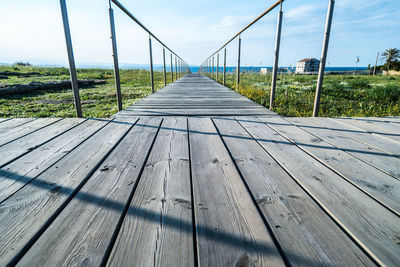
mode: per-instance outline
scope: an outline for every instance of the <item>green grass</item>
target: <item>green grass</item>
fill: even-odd
[[[377,117],[388,116],[400,116],[400,76],[395,76],[337,75],[325,75],[324,84],[321,99],[320,112],[320,116],[332,117],[343,116],[373,116]],[[299,75],[290,74],[286,75],[278,75],[276,98],[274,111],[283,116],[291,116],[304,117],[311,116],[313,107],[317,77],[316,75]],[[242,73],[241,80],[238,92],[243,95],[262,105],[269,107],[270,90],[271,82],[271,75],[264,75],[256,73]],[[228,74],[226,78],[226,85],[236,91],[236,79],[234,74]],[[222,74],[218,81],[222,84]]]
[[[34,91],[24,94],[0,96],[0,117],[75,117],[75,111],[72,90],[52,90]],[[82,106],[83,117],[104,118],[109,117],[117,112],[116,92],[113,76],[113,70],[103,69],[77,69],[78,79],[98,79],[105,80],[106,84],[85,88],[80,88],[80,95]],[[150,74],[148,70],[120,70],[123,104],[123,108],[125,108],[151,93],[150,78]],[[22,77],[10,76],[9,79],[0,80],[0,85],[23,84],[35,81],[40,82],[62,80],[69,80],[69,72],[67,68],[51,68],[26,66],[1,66],[0,71],[33,72],[40,72],[41,75],[28,77]],[[163,87],[163,72],[154,72],[155,89],[157,90]],[[169,83],[171,78],[167,75]]]
[[[400,116],[400,77],[376,76],[326,75],[321,100],[320,116]],[[73,102],[73,94],[71,90],[47,90],[45,91],[34,91],[24,94],[5,96],[0,96],[0,117],[75,117],[75,110]],[[313,75],[278,75],[277,88],[275,107],[275,111],[284,116],[312,116],[312,111],[317,77]],[[80,88],[83,116],[87,117],[102,118],[109,117],[117,112],[116,95],[112,69],[78,69],[78,79],[98,79],[105,80],[106,84],[85,88]],[[121,70],[121,79],[123,106],[125,108],[151,93],[149,70]],[[69,72],[67,68],[53,68],[26,66],[0,66],[0,71],[33,72],[39,72],[40,76],[20,77],[11,76],[4,80],[0,80],[0,85],[23,84],[33,81],[45,82],[46,81],[69,80]],[[239,91],[237,92],[268,108],[271,79],[271,75],[264,75],[253,73],[242,73]],[[155,72],[155,90],[162,88],[163,84],[163,72]],[[236,89],[235,74],[228,74],[226,79],[228,88]],[[223,82],[221,74],[218,82]],[[171,74],[167,74],[169,83]]]

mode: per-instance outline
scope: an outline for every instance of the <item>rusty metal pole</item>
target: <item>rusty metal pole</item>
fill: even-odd
[[[113,10],[111,7],[111,2],[109,2],[110,7],[109,8],[109,16],[110,20],[111,36],[113,53],[114,71],[115,81],[116,91],[118,110],[121,111],[122,109],[122,100],[121,93],[120,78],[119,67],[118,58],[117,47],[116,38],[115,27]]]
[[[277,26],[276,37],[275,48],[274,61],[271,86],[270,104],[269,108],[272,109],[274,108],[274,104],[276,89],[276,84],[278,69],[279,56],[280,48],[281,33],[282,25],[282,19],[283,15],[282,8],[282,1],[281,3],[280,10],[278,14]]]
[[[165,51],[165,47],[163,47],[163,66],[164,82],[164,86],[168,85],[167,84],[166,69],[166,64]]]
[[[225,87],[226,81],[226,46],[224,49],[224,61],[223,76],[223,84]]]
[[[153,67],[152,50],[152,46],[151,37],[149,34],[149,53],[150,67],[150,71],[151,85],[152,93],[154,93],[154,80]]]
[[[238,56],[237,69],[236,86],[236,90],[240,89],[239,88],[240,78],[240,64],[241,48],[241,37],[239,34],[238,45]]]
[[[63,24],[67,50],[69,65],[69,69],[71,80],[71,84],[74,95],[74,100],[76,112],[76,117],[81,118],[82,117],[82,113],[80,100],[78,83],[75,63],[73,50],[70,30],[67,11],[66,2],[65,0],[60,0],[60,2]]]
[[[216,73],[216,80],[218,83],[219,69],[219,54],[217,54],[217,58]]]
[[[319,112],[320,100],[323,83],[325,68],[327,55],[330,36],[331,28],[332,21],[334,8],[335,0],[330,0],[328,8],[328,10],[325,29],[324,38],[321,55],[321,59],[319,69],[318,79],[316,92],[315,97],[313,113],[313,117],[317,117]]]

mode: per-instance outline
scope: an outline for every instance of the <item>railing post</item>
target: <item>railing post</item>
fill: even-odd
[[[282,8],[282,3],[281,1],[280,10],[278,16],[277,24],[276,37],[275,48],[274,61],[271,86],[270,104],[269,108],[272,109],[274,108],[274,104],[276,89],[276,84],[278,68],[279,57],[280,47],[281,34],[282,22],[283,13]]]
[[[163,47],[163,66],[164,82],[164,86],[168,85],[167,84],[166,69],[166,64],[165,51],[165,47]]]
[[[217,54],[217,58],[216,73],[216,80],[218,83],[219,69],[219,54]]]
[[[152,51],[152,44],[151,37],[149,34],[149,53],[150,67],[150,71],[151,85],[152,93],[154,93],[154,83],[153,68]]]
[[[226,81],[226,46],[224,49],[224,61],[223,76],[223,84],[225,87]]]
[[[71,78],[71,83],[72,89],[74,93],[74,102],[76,111],[76,115],[79,119],[80,118],[82,117],[82,113],[79,92],[78,83],[74,58],[72,43],[69,24],[67,11],[66,4],[65,0],[60,0],[60,2],[63,24],[65,37],[68,56],[70,76]]]
[[[113,52],[114,72],[115,79],[116,91],[118,110],[121,111],[122,109],[122,102],[121,91],[120,80],[119,67],[117,49],[116,38],[115,27],[113,10],[111,7],[111,2],[110,0],[109,5],[110,5],[109,10],[110,25],[111,31],[112,46]]]
[[[328,12],[327,14],[325,30],[323,43],[321,55],[321,59],[319,69],[318,79],[315,97],[313,113],[313,117],[317,117],[319,112],[320,100],[323,83],[325,68],[329,42],[330,37],[331,27],[333,15],[335,0],[330,0],[328,8]]]
[[[236,88],[237,91],[239,89],[240,77],[240,64],[241,48],[241,37],[239,34],[238,45],[238,56],[237,71]]]
[[[171,52],[170,56],[171,66],[171,84],[174,80],[173,65],[173,57]]]
[[[177,58],[175,55],[175,77],[176,75],[175,79],[177,80],[178,79],[178,75],[177,62]]]
[[[212,79],[215,79],[214,64],[214,55],[212,58]]]

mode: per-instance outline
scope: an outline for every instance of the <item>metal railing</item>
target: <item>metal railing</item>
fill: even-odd
[[[190,72],[189,66],[185,61],[166,45],[148,29],[117,0],[108,0],[109,4],[109,12],[110,26],[112,45],[115,84],[118,109],[120,112],[122,109],[122,100],[119,67],[117,48],[117,41],[115,29],[114,14],[112,7],[112,3],[135,22],[144,30],[149,34],[149,56],[150,76],[152,93],[154,93],[153,55],[152,50],[152,39],[156,40],[163,48],[163,71],[164,85],[167,86],[166,55],[165,50],[169,50],[171,60],[170,64],[171,76],[171,81],[174,82],[174,70],[173,59],[175,56],[175,80]],[[79,93],[78,82],[71,35],[70,31],[67,8],[66,5],[66,0],[60,0],[61,11],[63,22],[69,66],[72,87],[74,95],[74,100],[77,117],[82,117],[82,111]]]
[[[206,73],[218,81],[219,67],[219,53],[224,49],[223,84],[225,87],[226,83],[226,59],[227,45],[237,38],[238,38],[238,52],[236,74],[236,89],[239,89],[240,80],[241,40],[241,34],[266,15],[280,5],[280,9],[278,15],[276,34],[275,44],[274,59],[271,84],[270,103],[269,108],[273,110],[274,106],[279,59],[282,26],[283,14],[283,4],[284,0],[279,0],[274,3],[255,19],[236,34],[217,50],[204,60],[200,66],[199,71],[201,73]],[[329,42],[330,33],[332,22],[335,0],[329,0],[328,12],[327,13],[323,43],[317,83],[314,103],[313,112],[314,117],[318,116],[321,94],[322,89]],[[214,70],[214,57],[216,57],[216,70]]]

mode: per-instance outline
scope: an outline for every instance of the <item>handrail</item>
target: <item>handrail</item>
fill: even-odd
[[[226,53],[227,45],[233,41],[234,39],[238,37],[238,53],[236,73],[236,90],[238,90],[240,81],[241,43],[241,34],[253,25],[280,4],[280,10],[278,16],[275,44],[273,69],[272,73],[270,98],[269,107],[270,109],[274,109],[274,105],[276,89],[279,58],[282,23],[283,15],[282,4],[285,0],[278,0],[236,34],[214,53],[213,53],[202,62],[199,69],[199,73],[204,72],[209,74],[212,79],[216,79],[218,81],[219,64],[218,63],[220,50],[224,49],[223,83],[224,87],[226,82]],[[326,19],[324,35],[319,68],[313,112],[314,117],[318,116],[322,88],[323,84],[330,34],[335,0],[329,0],[327,15]],[[214,65],[214,60],[215,54],[217,57],[217,67],[216,76],[215,78]]]
[[[206,59],[206,60],[210,58],[216,54],[220,51],[237,37],[242,33],[245,31],[262,18],[283,2],[285,1],[283,0],[279,0],[277,1],[263,12],[256,18],[241,30],[236,34],[229,40],[220,48]]]
[[[185,61],[166,45],[146,27],[117,0],[108,0],[109,4],[109,13],[111,36],[114,67],[114,73],[116,92],[118,110],[122,111],[122,99],[119,70],[119,67],[115,26],[114,18],[114,14],[111,3],[113,3],[149,34],[149,42],[150,76],[152,93],[154,93],[153,59],[151,38],[153,38],[163,46],[163,62],[164,84],[165,86],[167,84],[166,71],[165,49],[170,50],[171,60],[171,81],[173,82],[174,78],[173,71],[173,64],[172,57],[175,56],[175,78],[177,79],[186,73],[191,73],[189,65]],[[71,83],[74,95],[74,100],[77,117],[82,117],[82,113],[78,86],[74,56],[72,45],[72,40],[69,25],[68,15],[66,3],[66,0],[59,0],[60,4],[64,30],[69,64]]]
[[[111,6],[111,2],[112,2],[117,6],[127,15],[134,21],[143,29],[148,33],[163,46],[168,50],[174,55],[180,59],[184,61],[180,56],[179,56],[172,50],[159,39],[146,27],[132,14],[118,1],[116,0],[109,0],[110,4],[110,8]]]

